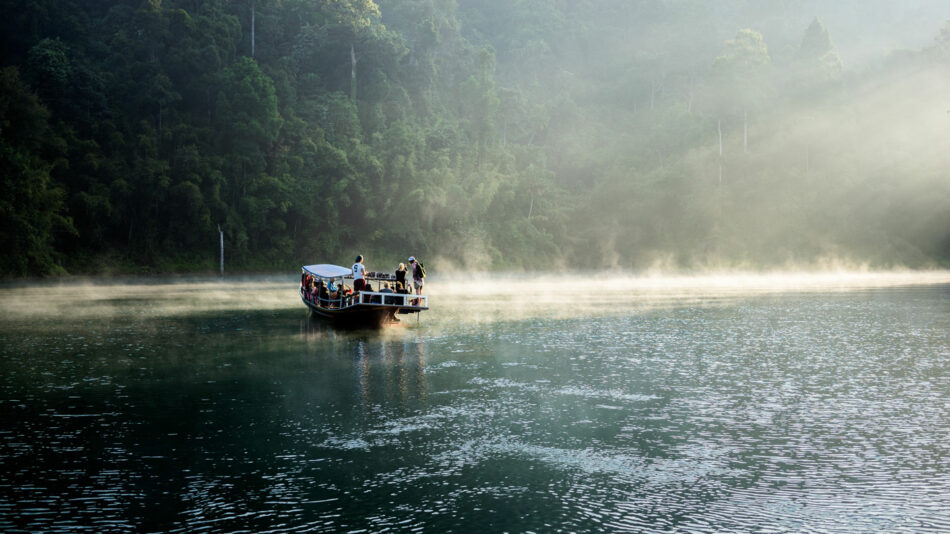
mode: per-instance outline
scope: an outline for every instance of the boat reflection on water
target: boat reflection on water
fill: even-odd
[[[424,400],[426,396],[426,339],[413,337],[403,327],[390,328],[382,331],[375,329],[343,329],[309,315],[300,321],[300,332],[306,343],[312,346],[319,358],[331,356],[335,360],[329,363],[335,367],[346,362],[352,362],[352,369],[362,402],[366,405],[395,402],[402,404]]]
[[[426,398],[425,357],[425,342],[411,342],[399,340],[361,339],[356,344],[354,355],[359,375],[358,381],[361,398],[368,407],[377,403],[390,403],[394,401],[404,404],[414,401],[422,401]]]

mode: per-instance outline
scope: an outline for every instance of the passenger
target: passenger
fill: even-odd
[[[381,293],[394,293],[393,289],[389,286],[391,285],[387,282],[382,282],[382,288],[378,291]],[[389,305],[393,305],[397,304],[397,298],[389,296],[385,296],[383,299],[383,303]]]
[[[318,296],[320,300],[320,305],[324,307],[328,307],[329,294],[325,285],[322,279],[318,284]]]
[[[317,285],[316,285],[311,282],[311,284],[309,290],[309,300],[312,302],[316,302],[316,298],[318,293],[318,289]]]
[[[369,295],[362,301],[372,303],[378,301],[378,296]],[[362,291],[365,292],[373,292],[375,291],[370,283],[366,282]]]
[[[404,287],[406,283],[406,275],[407,271],[405,263],[399,263],[399,264],[395,272],[395,278],[397,286],[401,283]]]
[[[350,288],[341,282],[339,289],[339,299],[345,299],[349,296],[351,292]],[[345,305],[345,303],[341,302],[341,307]]]
[[[396,282],[396,288],[395,292],[398,294],[408,294],[410,293],[406,288],[404,283],[402,282]]]
[[[354,285],[353,289],[358,292],[364,290],[366,282],[364,278],[365,268],[363,264],[363,255],[358,255],[355,262],[352,267],[352,271],[354,280]]]
[[[421,265],[413,255],[409,257],[410,266],[412,270],[412,276],[417,295],[421,295],[424,282],[425,274],[423,274],[423,270]],[[416,299],[415,304],[418,305],[421,299]]]

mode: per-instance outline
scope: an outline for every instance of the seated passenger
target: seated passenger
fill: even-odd
[[[342,299],[346,299],[351,293],[351,289],[341,282],[338,291],[338,298]],[[344,301],[340,303],[341,307],[345,306],[346,302]]]
[[[362,302],[371,303],[381,303],[381,298],[377,295],[368,295],[363,298]],[[377,292],[368,281],[367,281],[362,291],[369,292]]]
[[[326,287],[322,280],[318,284],[318,294],[320,301],[320,305],[326,307],[328,306],[329,294]]]
[[[381,293],[394,293],[390,286],[389,282],[382,282],[382,288],[378,291]],[[383,298],[383,303],[389,305],[394,305],[398,303],[397,301],[398,299],[394,297],[387,296]]]

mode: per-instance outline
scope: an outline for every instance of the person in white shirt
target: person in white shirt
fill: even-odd
[[[364,289],[366,282],[364,277],[365,269],[363,262],[363,255],[358,255],[352,269],[354,281],[354,291],[358,292]]]

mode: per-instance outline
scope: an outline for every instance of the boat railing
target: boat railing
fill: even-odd
[[[403,307],[428,307],[427,296],[421,295],[408,294],[388,292],[376,292],[362,291],[354,295],[357,304],[398,306]]]
[[[428,296],[420,295],[399,293],[362,291],[357,293],[351,293],[345,296],[334,299],[320,297],[312,298],[300,290],[305,299],[323,308],[347,308],[359,304],[369,305],[396,306],[408,308],[428,308]]]
[[[347,300],[347,297],[333,299],[319,296],[313,296],[301,288],[301,295],[305,300],[323,308],[338,308],[343,307],[343,303]]]

